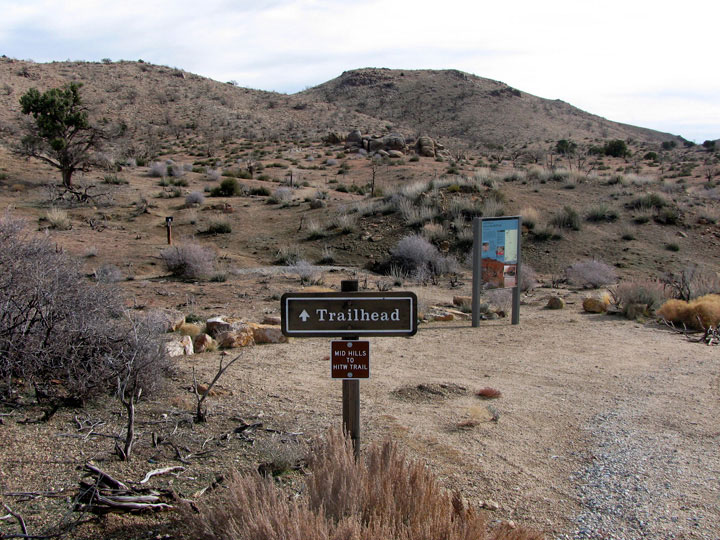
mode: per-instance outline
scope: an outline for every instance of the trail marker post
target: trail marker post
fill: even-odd
[[[342,379],[343,426],[345,433],[349,434],[353,443],[355,457],[359,457],[360,443],[360,378],[369,378],[369,341],[359,341],[360,336],[413,336],[417,330],[417,296],[410,292],[382,292],[378,293],[358,292],[358,280],[342,280],[340,292],[313,293],[301,292],[284,294],[281,299],[281,327],[283,334],[289,337],[340,337],[342,341],[333,341],[331,345],[331,376]],[[337,376],[333,361],[342,356],[352,360],[338,365]]]
[[[172,245],[172,225],[173,217],[168,215],[165,219],[166,223],[167,235],[167,241],[168,245]]]

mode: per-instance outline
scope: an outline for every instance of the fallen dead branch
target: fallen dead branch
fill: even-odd
[[[169,490],[153,490],[145,488],[132,488],[91,464],[85,464],[86,477],[93,478],[93,483],[80,480],[80,487],[74,508],[75,512],[88,512],[101,515],[111,513],[138,513],[173,509],[172,505],[167,502],[175,499],[174,494]],[[145,482],[154,474],[161,474],[178,468],[167,468],[149,472]]]

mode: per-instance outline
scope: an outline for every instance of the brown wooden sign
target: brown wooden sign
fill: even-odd
[[[334,379],[352,379],[369,378],[370,372],[370,343],[367,341],[349,340],[337,340],[331,342],[331,353],[330,357],[331,365],[331,377]]]
[[[281,322],[283,334],[290,337],[340,337],[353,335],[362,336],[413,336],[417,330],[417,296],[410,292],[328,292],[326,293],[286,293],[281,298]]]

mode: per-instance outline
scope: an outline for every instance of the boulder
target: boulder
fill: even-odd
[[[220,317],[212,317],[206,321],[206,330],[209,335],[215,337],[219,335],[220,333],[225,332],[232,330],[232,324],[224,319],[221,315]]]
[[[602,300],[593,297],[589,297],[584,299],[582,305],[585,312],[592,313],[603,313],[607,311],[607,304]]]
[[[172,341],[165,343],[165,350],[166,354],[170,357],[178,357],[184,355],[184,349],[182,344],[178,341]]]
[[[212,348],[215,342],[211,336],[205,333],[202,333],[195,337],[194,344],[194,348],[196,353],[201,353],[206,351]]]
[[[335,132],[329,132],[323,139],[324,142],[328,144],[339,144],[343,142],[343,139],[341,135]]]
[[[563,309],[565,306],[565,301],[561,297],[557,296],[551,296],[548,301],[546,307],[548,309]]]
[[[381,139],[371,139],[367,141],[367,147],[366,147],[369,153],[374,153],[384,148],[383,140]]]
[[[192,336],[186,335],[181,338],[180,343],[183,349],[183,355],[194,355],[194,350],[193,341]]]
[[[350,146],[362,146],[362,133],[358,130],[352,130],[347,136],[345,140],[346,144]]]
[[[388,157],[396,159],[404,157],[404,153],[398,150],[389,150],[388,153]]]
[[[263,318],[262,324],[271,325],[278,325],[278,327],[281,323],[281,316],[267,315]]]
[[[383,138],[383,144],[386,150],[392,150],[405,151],[406,147],[406,143],[405,139],[401,134],[397,133],[391,133]]]
[[[257,344],[265,344],[269,343],[274,344],[287,342],[287,337],[282,334],[281,327],[278,325],[262,324],[251,324],[250,326],[252,330],[254,342]]]
[[[253,345],[254,343],[254,334],[252,329],[248,325],[244,329],[227,331],[222,333],[217,336],[217,342],[221,348],[238,348]]]
[[[436,157],[436,146],[435,141],[431,138],[427,136],[420,136],[415,145],[415,149],[418,154],[422,156],[429,157]]]

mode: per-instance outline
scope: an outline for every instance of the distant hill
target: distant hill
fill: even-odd
[[[290,95],[238,87],[234,84],[219,82],[170,67],[127,61],[102,63],[80,62],[37,63],[2,57],[0,61],[0,136],[11,141],[20,133],[19,97],[31,87],[45,90],[72,81],[83,82],[83,97],[97,121],[123,135],[122,145],[147,147],[152,150],[164,141],[185,137],[193,139],[196,148],[205,148],[210,155],[219,143],[242,138],[261,140],[318,140],[332,130],[344,134],[355,128],[369,134],[379,134],[388,130],[399,131],[408,136],[429,135],[462,147],[516,146],[533,143],[545,145],[566,137],[579,142],[619,138],[654,143],[681,138],[648,129],[616,123],[585,112],[559,100],[553,101],[536,97],[502,83],[453,70],[395,70],[370,68],[348,71],[337,78],[302,92]]]
[[[344,72],[340,77],[300,93],[314,101],[323,101],[365,114],[399,123],[412,129],[418,134],[462,140],[472,146],[522,144],[544,141],[556,141],[564,138],[578,141],[617,138],[649,142],[658,142],[681,139],[670,134],[610,121],[583,111],[562,101],[539,98],[498,81],[483,78],[455,70],[397,70],[369,68]]]

